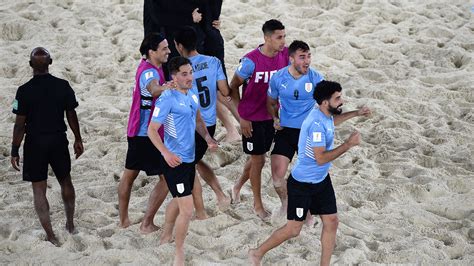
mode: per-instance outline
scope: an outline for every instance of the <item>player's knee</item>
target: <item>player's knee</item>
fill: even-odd
[[[182,215],[185,219],[190,220],[192,218],[193,212],[193,208],[181,208],[179,211],[179,215]]]
[[[251,157],[252,163],[252,167],[254,166],[259,167],[263,167],[265,163],[265,156],[263,155],[252,155],[252,159]]]
[[[329,230],[336,230],[338,227],[339,221],[338,216],[331,216],[324,219],[323,223],[323,227],[327,228]]]
[[[292,238],[299,236],[299,235],[301,231],[301,227],[289,227],[288,230],[289,236]]]

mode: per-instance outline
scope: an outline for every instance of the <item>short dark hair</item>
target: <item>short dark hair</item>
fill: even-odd
[[[186,58],[181,56],[176,56],[178,57],[173,57],[168,63],[169,74],[173,75],[180,71],[179,70],[180,67],[187,64],[191,65],[191,61],[190,60]]]
[[[335,92],[341,92],[342,88],[340,84],[336,82],[323,80],[323,81],[319,82],[316,86],[313,93],[313,98],[317,101],[318,105],[321,105],[324,100],[329,100]]]
[[[294,40],[290,45],[288,48],[288,52],[291,57],[297,50],[301,50],[304,52],[306,52],[310,50],[310,49],[307,43],[303,41],[298,40]]]
[[[175,40],[177,44],[181,44],[187,51],[191,51],[196,50],[197,38],[197,34],[195,29],[189,26],[187,26],[180,28],[175,34],[174,40]]]
[[[149,34],[143,39],[139,49],[142,56],[146,56],[148,58],[149,56],[148,51],[151,50],[156,51],[160,43],[164,40],[165,40],[164,36],[159,33],[154,32]]]
[[[262,27],[262,32],[263,30],[264,35],[271,35],[274,31],[279,30],[284,30],[285,28],[283,24],[278,20],[274,19],[272,19],[265,22]]]

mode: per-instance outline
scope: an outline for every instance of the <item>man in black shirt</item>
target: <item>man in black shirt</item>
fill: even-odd
[[[66,133],[67,128],[63,118],[65,112],[68,123],[75,136],[74,151],[77,159],[84,151],[77,116],[74,109],[78,106],[74,92],[67,81],[55,77],[49,74],[48,68],[52,61],[49,53],[45,48],[37,47],[30,54],[30,65],[33,69],[33,78],[23,85],[19,87],[13,104],[13,112],[16,116],[13,132],[13,137],[11,155],[11,163],[14,169],[20,171],[19,162],[19,148],[25,134],[23,169],[23,180],[32,182],[35,208],[42,226],[46,232],[48,241],[58,246],[59,243],[52,230],[49,212],[49,205],[46,195],[48,171],[48,164],[50,165],[61,187],[61,191],[66,213],[66,228],[70,233],[74,232],[73,218],[75,206],[75,193],[70,174],[71,164]]]

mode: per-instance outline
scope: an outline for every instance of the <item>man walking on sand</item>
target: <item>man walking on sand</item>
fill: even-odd
[[[244,56],[231,81],[230,86],[234,103],[238,108],[242,137],[243,151],[250,156],[245,165],[242,176],[238,179],[233,188],[232,192],[232,196],[234,203],[239,202],[240,191],[245,182],[250,179],[254,200],[254,211],[257,216],[264,220],[268,219],[269,215],[268,211],[264,208],[261,196],[261,175],[262,169],[265,163],[265,155],[273,142],[274,132],[272,116],[268,112],[266,108],[267,91],[269,82],[272,75],[280,69],[288,65],[288,50],[285,46],[285,28],[280,21],[274,19],[264,22],[262,29],[264,36],[264,43]],[[241,99],[239,93],[239,87],[244,84],[243,90]]]
[[[145,57],[141,59],[135,78],[135,87],[133,93],[132,103],[128,125],[127,133],[128,147],[124,172],[118,187],[120,227],[127,228],[130,224],[128,209],[132,185],[140,171],[145,171],[147,175],[160,175],[159,180],[150,195],[146,212],[140,227],[141,233],[150,233],[159,229],[153,222],[154,217],[159,208],[168,194],[168,189],[163,175],[163,159],[160,153],[153,145],[147,135],[148,126],[153,109],[154,100],[161,95],[165,87],[173,87],[171,83],[165,84],[164,74],[161,66],[168,58],[170,52],[167,41],[163,36],[157,33],[151,33],[145,37],[141,44],[140,49],[141,55]]]
[[[316,103],[313,97],[315,87],[324,77],[311,67],[311,54],[309,46],[304,41],[294,40],[289,47],[289,51],[290,65],[280,70],[272,76],[268,90],[267,109],[274,121],[274,128],[277,130],[275,136],[275,144],[271,154],[271,169],[274,188],[281,200],[281,207],[279,212],[279,216],[286,214],[287,202],[286,182],[285,177],[289,164],[298,148],[298,142],[301,125]]]
[[[75,109],[78,105],[74,92],[67,81],[55,77],[49,73],[49,65],[53,63],[50,54],[45,48],[37,47],[30,53],[30,65],[33,70],[33,78],[23,85],[19,87],[13,105],[13,112],[16,116],[13,132],[13,137],[11,153],[11,163],[14,169],[20,171],[19,160],[20,162],[19,148],[25,134],[23,169],[23,180],[32,182],[35,209],[41,224],[46,233],[46,240],[57,246],[60,245],[53,231],[50,218],[48,201],[46,197],[48,170],[48,165],[50,165],[61,187],[61,192],[66,214],[66,230],[72,234],[75,230],[73,219],[75,208],[75,191],[70,177],[71,163],[66,132],[67,128],[63,118],[65,112],[69,126],[73,132],[75,139],[73,147],[77,160],[84,150],[77,116]]]
[[[191,62],[183,57],[175,57],[169,61],[170,72],[177,89],[165,91],[156,103],[148,130],[148,134],[155,147],[160,151],[164,158],[164,175],[173,198],[166,209],[164,229],[160,239],[161,244],[171,241],[173,231],[175,227],[175,243],[176,247],[174,265],[184,265],[185,258],[184,249],[184,242],[192,215],[194,207],[192,194],[195,176],[195,141],[193,137],[196,131],[204,138],[211,152],[217,150],[217,143],[209,134],[200,114],[198,96],[191,91],[193,78]],[[164,124],[165,135],[164,141],[156,131]]]
[[[335,126],[351,118],[358,116],[368,116],[371,111],[366,107],[354,111],[343,113],[341,108],[343,103],[340,83],[328,81],[322,81],[316,86],[313,96],[319,106],[315,105],[302,124],[298,144],[298,159],[288,179],[287,185],[288,195],[287,224],[277,230],[264,242],[258,248],[249,250],[249,258],[252,265],[260,265],[263,257],[267,252],[291,238],[299,235],[308,211],[314,215],[319,214],[323,224],[321,236],[321,252],[320,265],[330,265],[330,260],[334,249],[338,224],[336,200],[334,191],[329,173],[331,162],[352,148],[360,143],[360,133],[355,130],[343,144],[334,149],[334,136]]]
[[[211,56],[202,55],[197,52],[196,47],[197,36],[195,30],[189,26],[179,31],[175,34],[175,46],[180,55],[190,60],[193,68],[193,76],[194,78],[192,92],[199,96],[200,111],[209,133],[213,138],[216,128],[216,110],[218,93],[230,99],[229,95],[230,91],[219,59],[215,57]],[[207,143],[196,131],[195,135],[196,147],[195,161],[197,169],[200,175],[210,186],[216,194],[219,209],[223,211],[229,207],[231,201],[230,197],[226,196],[221,187],[213,170],[202,159],[207,150]],[[193,192],[194,202],[196,210],[196,216],[198,219],[207,217],[204,207],[202,196],[202,190],[199,178],[196,178]]]

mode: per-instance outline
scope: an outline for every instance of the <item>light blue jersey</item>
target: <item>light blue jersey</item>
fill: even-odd
[[[147,136],[147,133],[150,116],[150,112],[152,104],[152,96],[150,92],[146,88],[151,81],[155,80],[158,82],[160,81],[160,77],[158,71],[152,68],[149,68],[142,72],[140,76],[139,83],[141,99],[141,106],[146,107],[151,107],[148,109],[140,109],[140,126],[138,131],[137,136]]]
[[[272,99],[279,100],[280,106],[280,124],[282,127],[297,128],[301,128],[303,121],[315,105],[316,103],[313,97],[314,88],[318,83],[324,79],[322,75],[315,70],[311,68],[307,71],[309,72],[296,80],[289,72],[289,66],[280,70],[271,77],[268,90],[268,94]]]
[[[186,95],[176,90],[166,90],[161,95],[156,102],[154,111],[152,117],[152,121],[164,125],[164,144],[170,151],[178,156],[183,162],[190,163],[194,162],[195,152],[195,141],[196,115],[199,108],[199,101],[197,95],[190,91]]]
[[[313,183],[313,184],[321,182],[327,175],[332,162],[329,162],[322,165],[318,165],[313,152],[313,147],[325,147],[326,151],[332,150],[334,143],[334,121],[332,116],[328,117],[320,111],[318,107],[314,107],[310,112],[302,124],[298,142],[298,158],[291,172],[294,179],[300,182]]]
[[[249,79],[252,75],[255,69],[255,64],[252,60],[247,57],[243,57],[238,67],[235,72],[238,76],[244,80],[245,80]]]
[[[227,80],[222,68],[220,60],[215,57],[203,55],[200,54],[189,58],[193,68],[193,87],[192,91],[199,96],[199,101],[201,108],[201,115],[207,126],[212,126],[216,124],[216,113],[217,91],[218,90],[217,81],[222,80]]]

